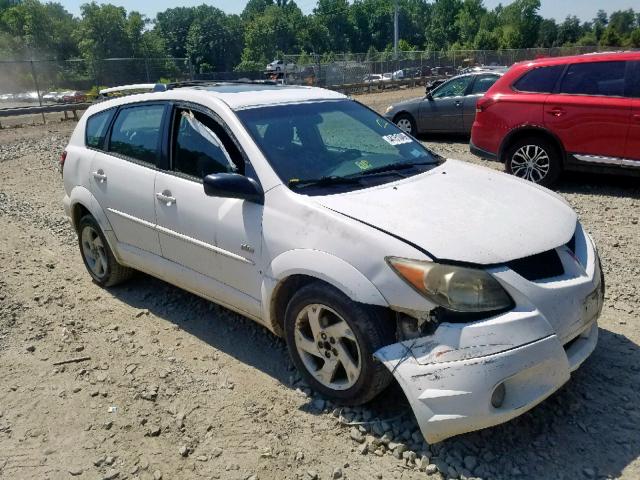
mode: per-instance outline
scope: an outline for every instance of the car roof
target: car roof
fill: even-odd
[[[122,105],[143,101],[164,100],[170,100],[175,99],[204,101],[208,98],[216,99],[224,103],[233,110],[240,110],[250,108],[276,105],[301,103],[313,101],[340,100],[349,98],[344,95],[330,90],[314,87],[258,83],[242,83],[220,82],[203,83],[194,85],[187,82],[183,85],[174,84],[151,93],[140,93],[108,100],[99,104],[107,109],[111,106]]]
[[[615,61],[640,60],[640,51],[620,51],[618,52],[600,52],[578,55],[558,57],[546,57],[517,63],[518,66],[544,66],[561,65],[569,63],[581,63],[599,61]]]

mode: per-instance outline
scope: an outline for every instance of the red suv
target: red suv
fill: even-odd
[[[475,120],[472,129],[470,149],[476,155],[503,161],[507,172],[545,186],[553,184],[564,170],[581,170],[614,171],[640,174],[640,52],[619,52],[548,58],[515,64],[495,83],[477,103]]]

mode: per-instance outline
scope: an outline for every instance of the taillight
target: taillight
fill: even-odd
[[[480,113],[486,110],[497,101],[497,100],[492,97],[482,97],[477,101],[476,108],[476,113]]]
[[[62,152],[62,153],[59,160],[59,170],[62,175],[64,167],[67,155],[67,151],[66,150]]]

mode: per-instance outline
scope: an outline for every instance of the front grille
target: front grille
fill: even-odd
[[[564,275],[564,269],[558,254],[555,249],[508,262],[507,266],[523,277],[528,280],[533,281]]]

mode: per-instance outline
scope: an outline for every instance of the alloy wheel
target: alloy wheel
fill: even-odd
[[[355,335],[347,322],[334,310],[327,306],[319,304],[311,304],[304,307],[297,316],[295,326],[294,340],[297,351],[307,371],[319,382],[326,387],[335,390],[345,390],[350,388],[358,381],[362,368],[362,359],[360,349]]]
[[[103,242],[99,234],[92,226],[87,225],[82,229],[81,238],[82,252],[88,266],[91,271],[97,278],[101,279],[106,275],[108,263],[107,256]]]
[[[511,172],[516,176],[539,184],[548,174],[551,166],[551,162],[548,154],[544,149],[537,145],[523,145],[512,155],[511,162]]]

